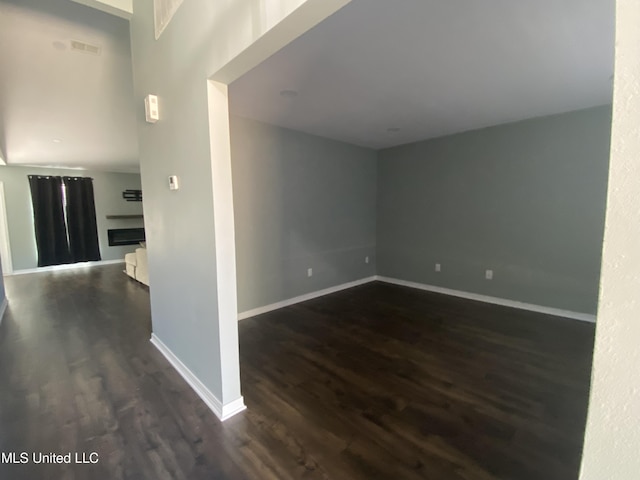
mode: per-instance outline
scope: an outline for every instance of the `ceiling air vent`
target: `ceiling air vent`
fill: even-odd
[[[173,16],[184,0],[154,0],[154,15],[155,37],[157,41],[160,36],[171,20]]]
[[[101,51],[101,47],[78,41],[71,40],[70,45],[71,43],[71,49],[75,51],[96,55],[100,55]]]

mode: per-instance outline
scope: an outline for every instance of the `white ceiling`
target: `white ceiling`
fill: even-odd
[[[614,0],[355,0],[350,4],[229,86],[232,113],[286,127],[377,149],[476,128],[610,103],[614,40]],[[128,22],[67,0],[0,0],[0,156],[10,164],[57,166],[122,171],[138,171],[138,159]],[[100,56],[74,52],[69,48],[71,39],[101,46]],[[279,95],[283,89],[299,92],[295,98]]]
[[[611,103],[614,43],[614,0],[354,0],[349,5],[230,85],[231,113],[290,128],[377,149],[477,128]],[[294,90],[299,94],[294,98],[280,95],[282,90]],[[388,128],[400,128],[399,132],[389,132]]]
[[[0,146],[8,165],[56,166],[114,171],[139,171],[128,21],[67,0],[0,0]],[[74,51],[70,47],[72,40],[99,46],[101,50],[99,55]]]

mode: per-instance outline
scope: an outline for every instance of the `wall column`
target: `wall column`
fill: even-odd
[[[608,194],[603,249],[600,291],[590,399],[580,479],[585,480],[625,480],[638,478],[640,470],[640,179],[640,40],[640,3],[636,0],[616,0],[616,40],[613,112]]]

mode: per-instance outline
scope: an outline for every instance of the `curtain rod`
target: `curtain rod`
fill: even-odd
[[[28,178],[56,178],[83,179],[87,179],[94,180],[93,177],[79,177],[67,176],[47,175],[28,175]]]

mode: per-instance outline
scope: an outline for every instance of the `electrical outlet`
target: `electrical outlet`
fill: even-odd
[[[435,266],[435,270],[436,272],[440,272],[441,270],[441,265],[440,263],[436,263]]]
[[[365,263],[368,264],[369,262],[369,256],[366,256],[365,259]]]
[[[312,277],[313,273],[313,269],[312,268],[308,268],[307,271],[307,275],[308,277]]]
[[[494,279],[493,278],[493,270],[489,270],[489,269],[485,271],[485,279],[490,280]]]

